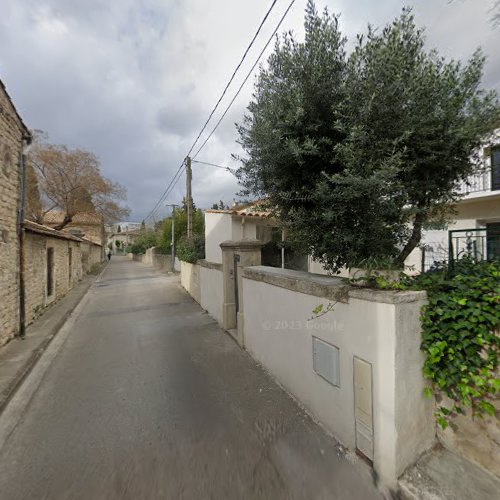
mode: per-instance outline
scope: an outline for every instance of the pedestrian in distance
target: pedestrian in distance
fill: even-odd
[[[112,256],[111,251],[109,251],[107,255],[108,259],[109,262],[111,259],[111,254]]]

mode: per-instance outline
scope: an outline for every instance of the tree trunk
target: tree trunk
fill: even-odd
[[[65,214],[63,221],[59,224],[54,226],[54,229],[59,230],[61,230],[70,223],[72,222],[72,216],[68,214]]]
[[[426,216],[424,212],[418,212],[414,220],[412,233],[410,238],[399,255],[396,259],[396,263],[403,266],[406,259],[417,245],[418,245],[421,239],[422,235],[422,231],[423,223],[425,222]]]

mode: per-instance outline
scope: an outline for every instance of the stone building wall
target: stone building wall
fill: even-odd
[[[19,325],[19,275],[18,271],[19,255],[19,249],[17,235],[17,211],[19,206],[20,186],[20,160],[23,144],[23,138],[29,133],[19,117],[0,80],[0,346],[8,341],[17,333]]]
[[[459,415],[453,419],[453,424],[443,431],[438,425],[438,437],[441,443],[452,452],[461,455],[487,470],[500,479],[500,421],[498,417],[500,414],[500,396],[493,401],[496,411],[494,416],[485,415],[483,418],[477,417],[473,418],[469,409],[465,415]],[[447,401],[449,407],[451,407],[451,402]]]
[[[82,243],[74,241],[46,236],[27,231],[25,241],[25,256],[26,320],[30,324],[46,306],[62,297],[83,277],[82,256]],[[53,248],[54,254],[53,281],[54,285],[52,296],[47,296],[47,253],[49,248]],[[70,250],[71,252],[71,273],[70,270]]]

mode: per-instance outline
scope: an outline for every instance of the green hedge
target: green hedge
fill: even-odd
[[[176,254],[179,259],[186,262],[192,263],[196,263],[200,259],[205,259],[205,239],[203,235],[194,235],[192,238],[182,237],[176,245]]]

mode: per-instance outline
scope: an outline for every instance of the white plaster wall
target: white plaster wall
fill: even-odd
[[[200,292],[201,300],[200,304],[219,324],[223,324],[223,274],[221,270],[213,269],[200,266]]]
[[[466,220],[493,221],[500,220],[500,191],[490,192],[476,193],[474,198],[468,198],[457,205],[457,221]],[[468,227],[476,227],[475,223]]]
[[[182,261],[180,261],[181,265],[181,285],[199,304],[201,300],[200,285],[200,266],[196,264],[193,264]]]
[[[350,448],[355,448],[353,375],[353,355],[373,364],[374,400],[378,402],[375,414],[382,412],[389,415],[394,413],[394,386],[390,375],[384,377],[384,372],[389,373],[394,370],[394,358],[386,354],[393,352],[392,345],[394,338],[394,305],[360,301],[352,298],[350,305],[337,304],[333,312],[321,318],[308,322],[314,308],[321,303],[328,304],[327,300],[244,278],[243,289],[245,320],[245,345],[251,354],[259,361],[294,395],[309,408],[316,417],[343,443]],[[340,366],[341,388],[334,387],[314,372],[312,356],[312,339],[313,335],[340,348]],[[384,422],[376,419],[377,430],[376,435],[384,435]],[[384,437],[386,444],[392,432],[388,432],[389,436]],[[377,454],[379,447],[376,443],[375,448]]]
[[[427,301],[423,299],[410,303],[404,303],[396,305],[395,329],[396,335],[395,368],[396,440],[396,468],[395,473],[398,478],[410,464],[426,450],[430,448],[435,440],[436,428],[433,412],[434,408],[434,400],[423,397],[423,392],[427,384],[422,375],[422,368],[425,356],[420,349],[421,340],[420,329],[420,310]]]
[[[244,343],[249,352],[292,394],[298,399],[347,447],[355,449],[354,391],[353,386],[353,358],[356,356],[372,364],[374,453],[374,467],[385,481],[393,482],[405,468],[417,459],[421,449],[429,446],[427,436],[433,435],[432,409],[421,409],[422,393],[418,391],[422,382],[419,342],[419,325],[411,322],[403,332],[397,332],[396,310],[400,305],[350,298],[349,304],[339,303],[334,306],[334,311],[318,319],[308,322],[314,308],[321,303],[328,304],[327,300],[250,279],[243,278],[244,319]],[[341,387],[334,387],[313,371],[312,340],[313,335],[339,348]],[[396,376],[404,378],[406,372],[397,370],[396,355],[399,350],[404,368],[415,380],[398,388]],[[419,409],[415,419],[428,410],[423,422],[419,422],[405,433],[400,429],[414,418],[409,412]],[[411,398],[419,402],[410,404],[408,412],[395,399],[408,389],[409,393],[404,395],[403,405]],[[421,435],[411,435],[412,431],[426,426],[430,414],[431,423],[421,445]],[[402,334],[413,338],[398,348],[396,341]],[[411,302],[407,307],[414,308],[417,318],[420,304]],[[407,447],[407,451],[400,451],[397,447]],[[399,439],[397,425],[401,434]],[[405,317],[400,315],[398,321]]]
[[[205,252],[206,260],[218,263],[222,263],[222,252],[220,246],[221,242],[233,239],[233,221],[230,214],[205,212]]]
[[[242,238],[240,239],[257,239],[257,221],[253,218],[252,218],[247,217],[243,219],[241,223],[242,227]]]
[[[230,216],[231,218],[231,237],[230,239],[235,241],[240,240],[244,238],[244,228],[241,222],[241,219],[239,218],[234,217]]]
[[[153,264],[153,256],[155,249],[156,248],[153,247],[146,249],[143,260],[142,262],[146,264],[151,265]]]

